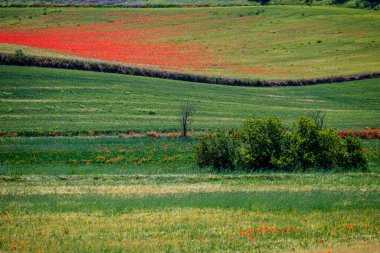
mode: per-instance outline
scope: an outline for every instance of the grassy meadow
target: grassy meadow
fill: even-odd
[[[196,166],[194,151],[194,146],[198,140],[192,139],[185,140],[170,138],[121,138],[113,136],[103,137],[82,137],[32,137],[0,138],[0,175],[7,176],[38,175],[44,176],[108,174],[123,175],[139,175],[176,174],[197,174],[214,173],[211,169],[201,169]],[[369,172],[376,173],[380,172],[380,140],[362,140],[369,163]]]
[[[309,252],[376,252],[379,248],[379,195],[378,174],[270,174],[240,175],[185,175],[95,176],[41,177],[37,176],[9,177],[0,177],[0,199],[2,212],[0,246],[4,250],[60,252],[91,252],[96,251],[119,252],[209,252],[220,251],[233,252],[237,249],[242,252],[301,252],[305,249]]]
[[[195,132],[191,138],[174,138],[179,129],[181,105],[189,101],[195,105],[196,111],[191,121],[191,130],[205,131],[240,127],[247,118],[279,117],[289,129],[299,117],[318,111],[326,115],[326,126],[338,129],[361,130],[380,127],[380,79],[294,87],[236,87],[84,71],[0,65],[0,134],[14,137],[0,137],[0,252],[325,252],[380,252],[380,139],[362,140],[369,167],[367,172],[333,170],[286,173],[280,171],[236,172],[225,171],[217,173],[210,168],[196,167],[194,148],[198,140]],[[380,37],[380,15],[376,11],[328,7],[282,6],[241,6],[221,8],[118,9],[114,8],[0,8],[0,52],[12,52],[20,48],[28,54],[63,57],[90,58],[187,72],[267,79],[305,78],[379,71]],[[164,137],[138,137],[140,132],[170,132]],[[42,136],[47,133],[64,133],[66,136]],[[185,4],[205,1],[180,0]],[[175,1],[153,1],[149,3],[170,3]],[[228,4],[233,1],[217,1]]]
[[[78,57],[120,62],[138,66],[167,69],[186,72],[236,77],[243,77],[269,79],[283,79],[308,78],[379,71],[380,35],[378,27],[380,20],[380,14],[372,10],[365,10],[331,7],[279,6],[222,7],[218,8],[166,8],[140,9],[94,8],[49,8],[45,10],[38,8],[12,8],[0,9],[0,51],[12,52],[21,47],[28,53],[42,55],[62,55],[66,57]]]
[[[365,80],[345,83],[298,87],[280,87],[262,88],[232,87],[149,78],[90,72],[10,66],[0,66],[0,95],[1,105],[0,110],[1,124],[0,128],[2,132],[91,131],[179,131],[180,107],[185,101],[192,101],[196,106],[196,113],[191,128],[198,130],[239,127],[247,117],[279,117],[290,127],[298,117],[307,115],[318,110],[326,114],[326,124],[337,129],[361,129],[378,127],[380,122],[379,97],[380,79]]]

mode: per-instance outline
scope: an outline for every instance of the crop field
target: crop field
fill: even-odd
[[[199,8],[139,9],[93,8],[9,8],[0,10],[0,51],[14,51],[20,47],[29,53],[61,55],[120,62],[137,66],[173,70],[185,72],[220,75],[224,76],[272,79],[307,78],[378,71],[380,67],[380,31],[378,27],[380,20],[380,14],[373,11],[330,7],[274,6],[251,6],[247,7]]]
[[[90,72],[11,66],[0,66],[0,97],[1,101],[0,114],[2,124],[0,128],[2,132],[12,132],[107,131],[179,131],[180,107],[185,101],[191,101],[196,105],[197,111],[193,118],[192,129],[197,130],[238,127],[242,125],[246,118],[276,116],[282,118],[289,127],[298,117],[306,115],[318,110],[326,114],[326,125],[340,129],[353,129],[378,128],[380,123],[379,97],[380,79],[375,79],[333,84],[298,87],[276,87],[266,88],[232,87],[149,78]]]
[[[292,174],[192,175],[84,176],[37,176],[1,177],[0,190],[1,213],[0,228],[0,248],[6,251],[91,252],[107,251],[116,252],[210,252],[221,251],[232,252],[238,250],[244,252],[376,252],[380,249],[379,240],[379,174],[316,174]]]

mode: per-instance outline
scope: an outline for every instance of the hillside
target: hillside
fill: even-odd
[[[181,104],[187,101],[193,102],[197,108],[192,127],[198,130],[239,127],[247,117],[277,116],[282,118],[288,126],[299,117],[318,110],[326,114],[328,126],[343,129],[363,129],[367,127],[379,127],[379,99],[380,79],[375,79],[341,83],[300,87],[271,87],[265,88],[243,87],[233,87],[150,78],[80,71],[10,66],[0,66],[0,97],[1,101],[0,114],[2,123],[1,130],[6,132],[71,131],[128,131],[132,130],[139,131],[177,131],[179,126],[179,116]]]
[[[142,9],[90,8],[10,8],[0,9],[0,51],[13,52],[20,47],[29,54],[88,58],[109,61],[114,61],[138,66],[212,75],[269,79],[296,79],[380,71],[380,31],[378,27],[380,20],[380,14],[375,11],[328,7],[276,6],[252,7]]]

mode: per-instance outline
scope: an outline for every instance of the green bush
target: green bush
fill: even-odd
[[[201,139],[195,147],[196,153],[196,162],[199,167],[207,167],[211,166],[218,171],[225,170],[234,170],[238,168],[239,160],[239,152],[241,144],[239,133],[233,130],[231,131],[225,131],[213,132],[209,135]]]
[[[219,132],[213,133],[203,138],[196,146],[196,154],[198,167],[212,167],[218,171],[225,170],[276,170],[289,171],[300,170],[304,171],[314,169],[330,170],[340,168],[347,170],[354,169],[366,170],[367,166],[367,161],[362,148],[361,141],[355,138],[349,137],[343,140],[339,138],[338,132],[332,129],[322,129],[322,124],[315,119],[305,117],[301,117],[292,131],[287,130],[278,118],[260,119],[255,119],[247,120],[243,127],[240,131]]]
[[[241,132],[243,142],[241,150],[242,162],[245,167],[250,170],[273,168],[277,167],[274,161],[280,157],[281,153],[281,145],[285,129],[281,122],[278,118],[271,118],[267,119],[259,119],[247,120]]]
[[[363,151],[362,143],[359,139],[349,136],[342,140],[344,141],[343,142],[342,158],[340,161],[340,167],[347,169],[353,169],[358,168],[364,171],[367,169],[367,159]]]

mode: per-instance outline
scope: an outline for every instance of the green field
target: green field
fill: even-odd
[[[67,251],[82,252],[104,251],[111,252],[195,252],[234,251],[238,249],[243,252],[290,252],[306,250],[310,252],[348,252],[377,251],[379,247],[379,165],[379,140],[362,141],[370,158],[370,173],[336,173],[317,171],[313,173],[214,173],[209,169],[196,168],[192,149],[196,140],[104,137],[15,137],[17,138],[0,138],[0,250],[59,252]]]
[[[0,8],[0,51],[13,52],[20,47],[27,53],[42,55],[62,55],[66,57],[79,57],[121,62],[133,65],[195,73],[227,76],[272,79],[312,78],[316,77],[380,71],[380,31],[378,27],[380,15],[377,11],[331,7],[281,6],[254,6],[248,7],[203,8],[163,8],[141,9],[105,8],[50,8],[45,11],[41,8]]]
[[[380,79],[293,87],[236,87],[85,71],[0,65],[0,134],[5,137],[0,137],[0,252],[266,252],[298,252],[333,253],[380,252],[380,139],[362,140],[364,153],[368,160],[368,172],[317,169],[306,172],[285,173],[281,171],[224,171],[217,173],[211,168],[197,168],[194,148],[204,131],[237,128],[248,118],[280,117],[289,130],[300,116],[306,116],[319,111],[325,115],[327,127],[356,130],[380,127]],[[118,61],[125,56],[136,65],[146,67],[159,67],[187,72],[270,79],[304,78],[380,71],[380,17],[379,12],[329,7],[281,6],[254,7],[141,9],[91,8],[0,8],[0,51],[12,52],[20,48],[27,54],[87,58]],[[194,103],[196,110],[191,122],[192,138],[179,138],[181,106],[187,102]],[[134,43],[125,43],[125,34],[132,35]],[[151,4],[174,2],[152,0]],[[18,43],[1,43],[16,38]],[[180,0],[180,4],[196,1]],[[233,2],[223,0],[217,4]]]
[[[262,88],[232,87],[149,78],[126,76],[114,74],[9,66],[0,66],[0,97],[1,101],[0,114],[2,123],[0,127],[3,132],[78,131],[163,131],[179,131],[180,107],[186,101],[194,102],[197,109],[192,126],[193,130],[240,127],[246,118],[275,116],[282,118],[289,127],[299,117],[318,110],[326,114],[326,122],[328,126],[340,129],[363,129],[367,127],[379,127],[380,111],[380,79],[376,79],[342,83],[300,87],[280,87]]]
[[[232,252],[238,249],[242,252],[300,252],[305,249],[309,252],[375,252],[379,250],[379,174],[356,174],[308,174],[196,175],[83,176],[55,177],[30,176],[16,177],[0,177],[0,199],[3,217],[0,221],[0,249],[7,251],[14,249],[24,252],[31,251],[60,252],[101,252],[212,252],[219,251]]]
[[[32,137],[0,138],[0,175],[12,176],[29,175],[73,175],[110,174],[121,175],[128,174],[137,175],[142,174],[146,175],[169,174],[199,174],[212,173],[213,171],[207,168],[201,169],[196,166],[194,150],[194,146],[197,142],[196,138],[187,140],[168,138],[121,138],[113,136],[105,137],[78,137]],[[380,140],[362,140],[369,163],[369,172],[380,173]]]

